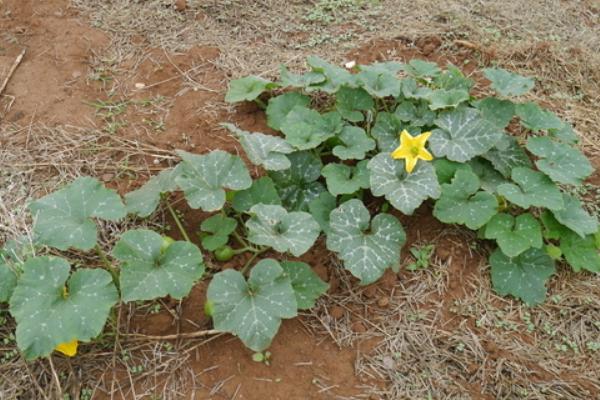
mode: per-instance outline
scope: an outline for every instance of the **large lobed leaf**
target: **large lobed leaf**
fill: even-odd
[[[239,79],[233,80],[230,82],[228,91],[225,97],[225,101],[231,103],[246,101],[252,101],[259,97],[264,92],[275,88],[279,86],[278,84],[269,81],[263,78],[255,76],[248,76]]]
[[[486,225],[484,234],[486,239],[495,239],[503,253],[509,257],[515,257],[532,247],[537,248],[541,248],[543,244],[541,226],[534,216],[529,213],[522,214],[516,217],[516,218],[509,214],[503,213],[499,213],[492,218]]]
[[[321,115],[318,111],[301,106],[295,106],[288,114],[281,125],[281,130],[285,136],[285,140],[291,145],[300,150],[306,150],[315,148],[328,139],[334,136],[341,130],[342,126],[341,116],[335,112]]]
[[[247,211],[256,204],[266,204],[281,205],[281,201],[273,180],[269,177],[261,177],[260,179],[254,180],[250,188],[240,191],[234,193],[232,203],[232,207],[238,212],[243,212]]]
[[[280,266],[284,269],[285,274],[289,279],[296,296],[297,308],[302,310],[306,310],[314,307],[316,300],[328,290],[329,285],[320,279],[318,275],[311,269],[309,265],[303,262],[283,261]]]
[[[544,207],[555,210],[562,209],[564,206],[562,195],[559,189],[547,176],[540,172],[524,167],[517,167],[512,170],[512,180],[516,183],[507,183],[498,186],[498,193],[511,202],[525,209],[532,207]]]
[[[140,188],[125,195],[125,200],[127,212],[135,214],[141,217],[149,217],[156,209],[160,202],[161,194],[170,192],[177,189],[175,178],[181,169],[176,167],[163,170],[157,175],[152,177]]]
[[[363,160],[355,166],[351,166],[338,163],[332,163],[328,164],[323,168],[321,173],[326,180],[327,187],[330,193],[335,196],[342,194],[351,194],[356,192],[361,189],[365,189],[369,188],[369,171],[367,168],[367,160]]]
[[[506,97],[519,96],[526,94],[534,87],[535,82],[533,78],[529,78],[513,73],[501,68],[485,68],[483,71],[485,77],[491,81],[491,88],[501,95]]]
[[[375,148],[376,144],[374,140],[367,136],[366,132],[362,128],[354,126],[345,126],[342,130],[338,137],[341,143],[333,148],[332,151],[333,155],[334,155],[342,160],[356,159],[361,160],[365,158],[367,153]]]

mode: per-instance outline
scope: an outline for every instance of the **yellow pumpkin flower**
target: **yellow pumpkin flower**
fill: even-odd
[[[64,343],[59,344],[55,349],[57,351],[69,357],[74,357],[77,353],[78,345],[78,341],[76,340],[72,340],[72,341]]]
[[[400,146],[391,153],[392,158],[397,159],[405,159],[405,167],[407,172],[411,173],[414,169],[419,159],[427,161],[431,161],[433,157],[429,151],[425,147],[426,142],[432,132],[425,132],[419,135],[413,137],[407,130],[403,130],[400,135]]]

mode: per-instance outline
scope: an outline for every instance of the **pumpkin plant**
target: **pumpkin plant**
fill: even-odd
[[[0,302],[8,302],[17,324],[16,341],[27,360],[48,355],[54,350],[73,356],[78,344],[98,337],[117,302],[146,301],[166,296],[182,300],[200,279],[210,279],[204,311],[212,317],[215,330],[235,334],[254,352],[267,350],[283,319],[294,318],[299,310],[311,308],[328,287],[307,264],[299,260],[322,236],[326,247],[362,285],[376,282],[388,268],[398,271],[406,237],[399,215],[411,215],[426,202],[432,206],[434,216],[443,223],[464,225],[488,243],[492,285],[499,294],[513,296],[532,306],[545,300],[547,283],[562,260],[576,271],[600,272],[598,221],[572,193],[594,170],[577,146],[577,136],[570,124],[537,104],[519,99],[533,89],[536,81],[496,67],[482,70],[495,96],[476,98],[470,93],[475,83],[452,64],[443,68],[428,61],[384,62],[344,69],[316,57],[308,57],[308,72],[297,74],[282,66],[279,81],[252,76],[232,81],[225,101],[232,102],[254,101],[265,111],[270,132],[249,132],[227,122],[222,127],[238,140],[249,162],[262,171],[261,177],[253,180],[243,159],[220,150],[198,155],[178,150],[179,163],[149,179],[144,186],[121,197],[94,178],[83,177],[29,205],[33,216],[33,246],[20,239],[7,242],[0,254]],[[122,233],[109,253],[98,245],[98,220],[117,221],[129,214],[142,218],[150,217],[161,204],[170,212],[183,240],[178,241],[146,229],[135,229]],[[178,191],[191,209],[211,214],[190,234],[171,204],[173,193]],[[97,252],[102,268],[70,262],[59,252],[71,249]],[[215,267],[244,254],[244,264],[238,270]],[[54,256],[43,255],[52,247]],[[208,255],[217,263],[204,262]]]

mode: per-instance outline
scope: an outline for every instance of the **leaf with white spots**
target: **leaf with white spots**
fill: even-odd
[[[152,177],[140,188],[125,195],[125,201],[127,212],[143,217],[149,217],[156,209],[160,202],[161,194],[170,192],[177,189],[175,178],[180,170],[178,167],[162,170],[158,175]]]
[[[529,151],[539,158],[535,163],[539,170],[547,174],[553,180],[559,183],[575,185],[580,185],[584,179],[591,175],[594,169],[590,162],[581,151],[566,144],[554,141],[548,137],[532,137],[528,139],[526,146]]]
[[[433,130],[430,139],[430,145],[433,152],[436,157],[445,157],[452,161],[465,162],[474,157],[485,153],[493,147],[502,137],[503,131],[487,120],[483,118],[477,109],[464,107],[454,110],[442,113],[434,123],[439,127]]]
[[[208,300],[213,306],[212,316],[215,330],[231,333],[239,337],[242,342],[252,350],[257,352],[262,351],[269,347],[281,324],[281,320],[295,317],[297,313],[297,306],[296,295],[289,278],[278,262],[272,259],[263,259],[252,268],[248,281],[244,277],[239,271],[230,269],[215,274],[208,288],[207,295]]]
[[[288,114],[281,125],[281,130],[285,136],[285,140],[291,145],[300,150],[305,150],[314,148],[318,146],[326,140],[336,135],[341,128],[341,116],[336,113],[332,113],[321,115],[318,111],[301,106],[295,106]],[[339,116],[339,124],[333,119]]]
[[[4,253],[0,252],[0,303],[5,302],[9,300],[16,285],[17,281],[17,276],[11,265],[5,259]]]
[[[10,300],[10,311],[17,323],[16,335],[17,345],[27,360],[48,356],[59,344],[76,340],[86,343],[101,333],[112,307],[118,301],[118,293],[108,272],[102,269],[79,269],[70,275],[71,267],[67,261],[61,258],[44,256],[32,258],[25,262],[21,276]]]
[[[26,259],[33,255],[35,250],[27,236],[22,236],[15,239],[8,240],[0,251],[0,303],[4,302],[8,302],[17,283],[17,279],[22,270],[22,266]]]
[[[282,253],[289,252],[295,256],[300,256],[310,249],[319,235],[320,231],[320,226],[309,213],[300,211],[288,213],[282,206],[272,205],[257,204],[250,209],[251,218],[246,221],[246,226],[248,230],[248,240],[255,244],[271,247],[277,251]]]
[[[432,110],[438,110],[448,108],[455,108],[465,101],[469,100],[470,96],[468,91],[463,89],[453,89],[449,90],[441,89],[437,89],[432,92],[428,99],[430,102],[429,108]]]
[[[356,76],[357,84],[363,88],[372,96],[377,98],[394,97],[398,97],[401,92],[401,81],[397,77],[395,73],[384,68],[374,65],[370,66],[360,66],[360,71]]]
[[[183,241],[178,241],[171,243],[165,248],[161,235],[149,230],[139,229],[125,232],[116,244],[112,252],[113,256],[121,262],[120,284],[123,302],[157,299],[168,295],[176,299],[181,299],[189,294],[192,287],[202,276],[205,269],[202,255],[200,251],[194,244]]]
[[[329,231],[329,226],[330,214],[332,210],[336,208],[337,203],[336,198],[327,191],[321,193],[318,197],[314,199],[310,202],[308,207],[310,213],[320,226],[322,231],[327,234]]]
[[[371,133],[377,142],[377,148],[382,152],[393,152],[399,145],[399,141],[400,133],[405,129],[413,136],[419,135],[421,133],[421,129],[411,123],[405,123],[396,114],[384,112],[379,112]]]
[[[598,222],[597,218],[589,214],[582,206],[581,201],[574,197],[563,193],[564,208],[552,210],[552,212],[557,221],[577,233],[581,238],[585,238],[587,235],[596,233],[598,230]]]
[[[268,135],[257,132],[248,132],[240,129],[232,124],[224,123],[222,125],[235,135],[244,149],[248,158],[253,164],[262,166],[267,170],[283,170],[290,167],[290,162],[286,155],[294,151],[293,147],[282,138],[278,136]]]
[[[531,167],[532,163],[527,154],[514,137],[506,136],[505,139],[507,146],[504,147],[496,146],[491,149],[486,153],[481,156],[489,161],[490,161],[496,170],[506,177],[510,177],[512,170],[517,167]]]
[[[260,179],[254,180],[250,188],[240,191],[234,193],[231,203],[234,210],[241,213],[247,211],[256,204],[266,204],[281,205],[281,201],[273,180],[269,177],[261,177]]]
[[[284,269],[285,274],[290,280],[296,296],[297,308],[301,310],[306,310],[314,307],[316,300],[328,290],[329,286],[326,282],[322,281],[316,273],[311,269],[309,265],[303,262],[283,261],[280,266]]]
[[[542,109],[537,103],[531,102],[526,103],[521,103],[516,105],[516,113],[519,117],[521,123],[524,127],[533,131],[556,129],[563,127],[563,122],[555,114],[550,111]]]
[[[310,72],[303,74],[296,74],[289,71],[285,65],[281,65],[280,68],[281,85],[285,87],[300,88],[308,88],[313,85],[316,85],[322,83],[326,80],[326,76],[324,74],[316,72]]]
[[[565,230],[561,235],[560,244],[560,248],[567,261],[574,271],[578,272],[582,270],[585,270],[596,273],[600,273],[600,254],[593,235],[586,235],[583,239],[577,234],[569,230]]]
[[[485,77],[491,81],[491,88],[502,96],[510,97],[523,95],[529,92],[534,86],[535,82],[533,78],[524,77],[501,68],[485,68],[483,71]]]
[[[380,214],[371,219],[368,209],[357,199],[353,199],[344,203],[330,213],[330,231],[327,235],[327,248],[337,253],[338,257],[343,261],[345,267],[364,284],[369,284],[380,278],[387,268],[398,266],[400,261],[400,250],[406,239],[405,231],[397,218],[389,214]]]
[[[228,217],[222,214],[216,214],[202,221],[200,226],[202,239],[201,242],[203,248],[209,251],[214,251],[228,243],[229,237],[235,230],[237,226],[237,222],[234,218]]]
[[[516,218],[509,214],[503,213],[499,213],[490,220],[485,227],[484,235],[486,239],[495,239],[503,253],[510,257],[515,257],[532,247],[541,248],[543,244],[541,226],[532,214],[526,213],[517,216]]]
[[[225,102],[232,103],[246,101],[252,101],[259,97],[264,92],[278,87],[279,84],[271,82],[263,78],[255,76],[249,76],[234,80],[230,82],[228,90],[225,97]]]
[[[308,107],[310,103],[310,97],[296,92],[288,92],[270,99],[267,108],[266,107],[267,122],[270,127],[276,130],[280,130],[283,122],[291,110],[296,106]]]
[[[332,153],[341,160],[357,159],[359,160],[364,159],[367,153],[375,148],[376,144],[374,140],[367,136],[366,132],[362,128],[354,126],[346,126],[338,136],[338,137],[342,143],[333,148]]]
[[[428,198],[438,198],[440,195],[440,186],[436,174],[435,169],[432,164],[422,160],[418,162],[416,168],[410,173],[406,173],[404,160],[395,160],[387,153],[381,153],[369,160],[368,167],[370,171],[370,182],[371,190],[374,196],[383,196],[397,209],[403,213],[410,215]]]
[[[362,122],[364,118],[363,112],[372,109],[374,106],[374,100],[363,88],[351,88],[343,85],[336,94],[336,108],[343,118],[352,122]]]
[[[418,59],[412,59],[408,64],[404,65],[404,69],[406,73],[418,79],[436,78],[440,75],[442,71],[437,63]]]
[[[551,257],[543,250],[531,248],[517,257],[511,258],[507,256],[499,249],[495,250],[490,257],[492,283],[495,291],[503,296],[507,295],[511,295],[522,300],[528,305],[534,305],[542,303],[546,297],[546,290],[545,285],[547,281],[555,272],[555,264]]]
[[[92,218],[115,221],[125,217],[126,210],[119,195],[113,190],[106,189],[97,179],[89,177],[80,177],[66,187],[33,202],[28,206],[35,219],[34,230],[37,242],[46,245],[62,250],[73,248],[86,251],[94,247],[97,239],[97,226]]]
[[[452,223],[463,224],[472,229],[478,229],[484,225],[497,213],[498,203],[495,196],[487,192],[479,190],[481,183],[477,175],[469,169],[458,169],[451,183],[442,185],[441,194],[435,205],[433,213],[436,218],[445,223]]]
[[[325,177],[328,189],[331,194],[335,196],[342,194],[351,194],[356,192],[361,189],[365,189],[369,188],[369,172],[367,168],[367,160],[363,160],[355,166],[351,166],[337,163],[330,163],[325,166],[322,171],[322,175]]]
[[[355,78],[348,70],[329,63],[317,56],[309,56],[307,59],[307,63],[311,68],[313,73],[318,73],[322,74],[326,77],[325,81],[310,86],[305,89],[309,90],[320,90],[331,94],[335,93],[343,86],[354,86]]]
[[[508,183],[499,185],[497,189],[499,194],[503,196],[509,201],[525,209],[532,207],[545,207],[554,210],[562,209],[564,204],[560,190],[545,174],[525,167],[517,167],[512,170],[511,178],[516,183]]]
[[[498,128],[502,129],[506,128],[514,116],[515,114],[515,104],[508,100],[504,100],[493,97],[488,97],[474,102],[474,106],[479,109],[483,117],[495,124]]]
[[[220,150],[216,150],[204,155],[199,155],[181,151],[176,152],[183,160],[180,164],[181,170],[176,179],[177,184],[183,191],[188,204],[195,209],[200,208],[205,211],[215,211],[221,209],[226,201],[224,189],[237,190],[248,189],[252,185],[252,180],[245,165],[240,158]]]
[[[321,174],[322,164],[320,158],[309,152],[306,151],[293,153],[288,156],[292,165],[288,170],[268,172],[274,182],[284,207],[291,210],[307,210],[310,202],[326,190],[322,183],[317,181]]]
[[[436,117],[436,113],[429,108],[427,102],[423,101],[416,102],[408,101],[401,101],[398,105],[394,113],[395,116],[401,121],[410,123],[411,126],[418,127],[428,125],[432,125]]]

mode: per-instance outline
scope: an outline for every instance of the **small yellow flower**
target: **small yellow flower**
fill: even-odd
[[[77,353],[78,345],[78,341],[76,340],[72,340],[72,341],[64,343],[59,344],[55,349],[57,351],[69,357],[74,357]]]
[[[391,153],[392,158],[397,159],[405,159],[405,167],[407,172],[411,173],[414,169],[419,158],[426,161],[431,161],[433,157],[425,147],[426,142],[430,136],[432,132],[425,132],[414,137],[407,131],[403,130],[400,135],[400,146]]]

